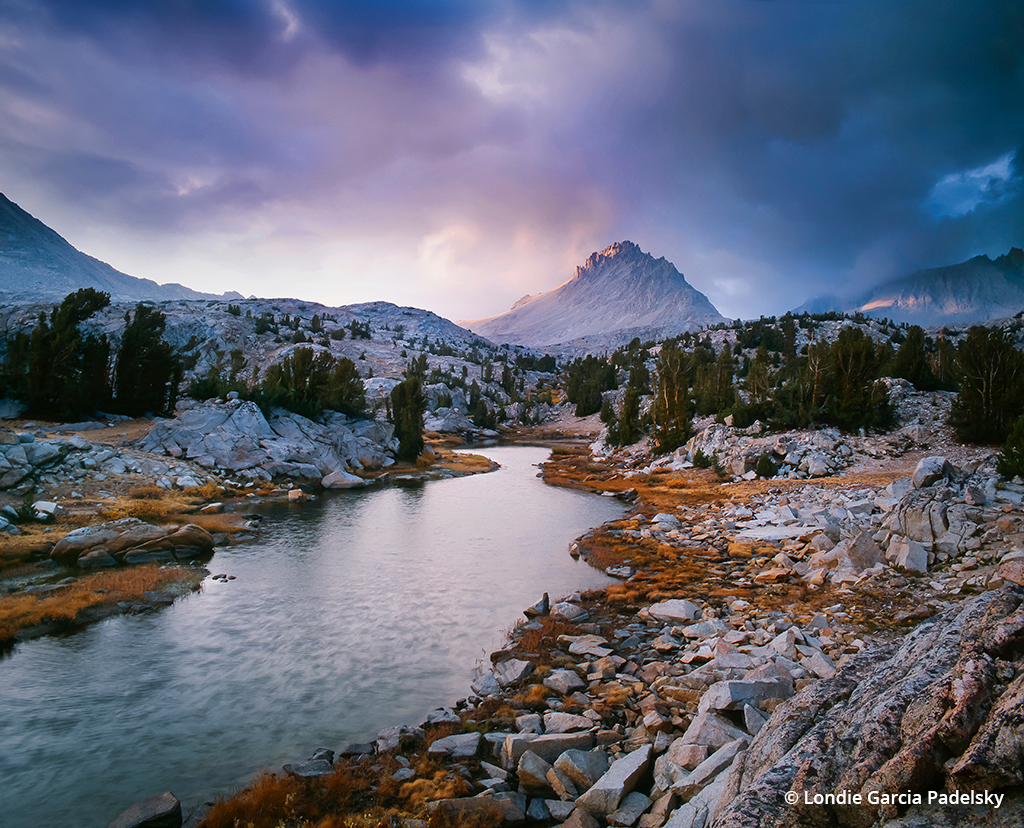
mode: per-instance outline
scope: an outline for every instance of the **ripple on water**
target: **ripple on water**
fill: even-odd
[[[384,725],[421,722],[430,709],[466,695],[474,664],[500,643],[501,636],[545,590],[553,596],[606,583],[609,579],[567,556],[567,544],[584,531],[622,513],[616,501],[544,486],[532,465],[546,458],[546,450],[528,447],[500,447],[481,451],[503,465],[499,472],[419,486],[337,493],[302,507],[266,508],[260,542],[217,552],[210,570],[238,576],[227,584],[206,581],[204,590],[154,614],[111,618],[71,636],[27,642],[0,665],[0,779],[4,779],[4,828],[102,827],[134,801],[169,788],[188,805],[247,780],[258,768],[306,758],[318,746],[337,748],[372,737]]]

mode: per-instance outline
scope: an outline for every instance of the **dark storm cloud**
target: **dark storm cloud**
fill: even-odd
[[[275,204],[300,204],[362,227],[376,221],[424,235],[441,225],[473,226],[485,243],[527,231],[544,235],[547,247],[596,247],[628,236],[680,265],[732,313],[756,313],[767,292],[751,287],[773,279],[775,312],[818,292],[850,290],[919,267],[939,265],[1023,244],[1024,5],[1003,0],[974,5],[957,0],[756,0],[605,2],[295,0],[180,2],[24,0],[0,11],[0,162],[19,156],[37,178],[125,223],[180,225]],[[983,172],[1005,158],[1006,174]]]
[[[1020,62],[1024,45],[1024,7],[1017,3],[724,3],[705,5],[667,30],[666,42],[677,59],[664,78],[666,94],[650,103],[614,152],[627,159],[626,147],[643,148],[636,157],[651,171],[669,172],[658,189],[657,177],[638,169],[632,179],[649,192],[660,189],[660,206],[674,214],[682,233],[693,232],[727,247],[732,239],[757,257],[816,272],[839,274],[853,267],[863,250],[885,246],[895,268],[946,263],[973,255],[982,247],[1024,237],[1019,195],[1005,201],[991,218],[1001,229],[984,237],[952,231],[950,225],[971,224],[980,216],[938,223],[920,207],[941,176],[990,163],[1019,145],[1024,129],[1024,79]]]

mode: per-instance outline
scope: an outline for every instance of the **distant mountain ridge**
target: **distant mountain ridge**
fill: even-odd
[[[993,260],[984,254],[958,264],[923,270],[885,283],[852,300],[843,301],[833,297],[821,297],[810,301],[798,308],[797,312],[856,311],[878,317],[887,317],[897,322],[908,322],[926,327],[935,325],[977,323],[1012,316],[1024,310],[1024,250],[1014,248]]]
[[[706,297],[690,285],[676,268],[663,257],[656,259],[628,239],[593,253],[568,281],[548,292],[521,298],[509,311],[493,317],[458,322],[495,342],[540,347],[563,345],[585,345],[589,347],[613,347],[627,342],[635,336],[661,338],[723,321],[723,317]]]
[[[55,231],[0,193],[0,300],[18,300],[59,299],[76,290],[89,287],[109,293],[114,301],[126,301],[186,299],[242,299],[241,294],[231,292],[220,295],[201,293],[178,284],[161,285],[150,280],[132,277],[76,249]]]

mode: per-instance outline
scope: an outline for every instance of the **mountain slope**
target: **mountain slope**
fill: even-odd
[[[611,346],[627,342],[635,336],[658,338],[720,322],[723,318],[706,297],[690,285],[674,266],[664,258],[655,259],[629,240],[592,254],[572,278],[553,290],[520,300],[507,312],[490,318],[466,321],[458,323],[496,342],[520,344],[535,347],[581,344]]]
[[[887,317],[897,322],[908,322],[924,326],[978,322],[1015,315],[1024,309],[1024,251],[1014,247],[1010,252],[993,260],[984,254],[958,264],[925,270],[885,283],[849,302],[841,303],[829,296],[806,303],[798,311],[829,305],[829,309],[861,312],[878,317]]]
[[[112,299],[123,301],[219,298],[241,298],[241,294],[219,296],[197,292],[178,284],[160,285],[150,280],[133,277],[116,270],[109,265],[79,251],[52,229],[0,194],[0,296],[6,300],[50,298],[60,298],[78,289],[90,287],[110,293]]]

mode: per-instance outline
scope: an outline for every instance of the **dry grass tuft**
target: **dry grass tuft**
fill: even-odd
[[[202,822],[203,828],[234,828],[238,826],[250,826],[254,828],[276,828],[283,819],[295,816],[292,806],[301,789],[300,781],[292,777],[278,775],[265,770],[243,790],[230,797],[222,797],[217,800]]]
[[[0,642],[12,640],[22,629],[39,624],[57,622],[73,623],[80,612],[91,607],[123,601],[141,601],[145,591],[157,591],[169,585],[191,582],[198,584],[203,578],[197,571],[182,569],[162,569],[155,565],[143,565],[125,569],[120,569],[87,576],[55,593],[42,597],[20,594],[0,598]]]
[[[428,801],[466,796],[472,789],[466,778],[443,769],[435,772],[431,778],[417,778],[403,784],[399,792],[399,799],[403,801],[409,810],[418,810],[423,808]]]
[[[127,494],[129,498],[137,499],[160,500],[164,498],[167,494],[167,490],[159,486],[149,484],[136,486],[128,490]]]
[[[188,487],[182,490],[183,495],[194,500],[198,500],[207,501],[219,499],[224,493],[224,489],[216,483],[210,482],[196,487]]]

